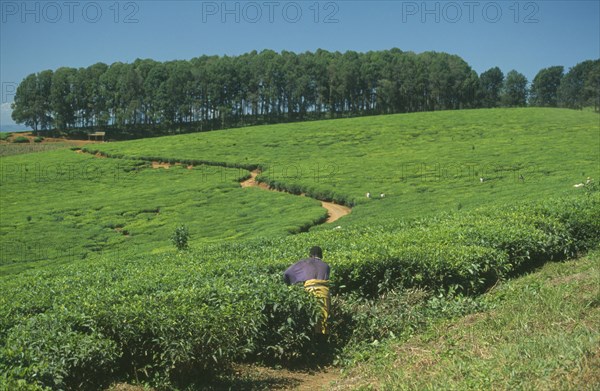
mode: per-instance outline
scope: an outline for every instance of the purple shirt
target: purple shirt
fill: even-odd
[[[311,279],[328,280],[330,272],[330,266],[318,258],[306,258],[308,259],[303,259],[290,266],[284,273],[284,281],[288,285],[306,281]]]

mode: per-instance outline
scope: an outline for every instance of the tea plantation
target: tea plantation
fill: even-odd
[[[66,150],[2,157],[2,261],[0,283],[0,383],[6,389],[101,389],[115,382],[147,383],[159,389],[199,389],[228,372],[232,364],[257,362],[280,365],[296,365],[344,358],[345,348],[409,334],[431,319],[448,315],[438,309],[448,301],[454,314],[478,311],[476,297],[497,283],[552,260],[565,260],[597,247],[600,237],[600,195],[596,186],[600,148],[598,114],[550,109],[498,109],[414,114],[258,127],[89,146],[87,154]],[[281,272],[314,245],[323,246],[325,260],[331,265],[334,302],[330,334],[324,342],[311,333],[319,313],[316,303],[301,290],[283,285]],[[254,166],[262,167],[262,180],[277,188],[352,205],[353,213],[333,224],[324,224],[324,211],[315,199],[253,188],[241,189],[238,183]],[[399,292],[422,292],[422,301],[403,304],[384,314],[368,304]],[[180,223],[189,226],[191,248],[176,252],[168,237]],[[152,159],[184,163],[167,169],[151,169]],[[40,241],[41,252],[28,245]],[[110,158],[95,157],[97,151]]]

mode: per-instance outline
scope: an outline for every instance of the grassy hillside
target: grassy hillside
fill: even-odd
[[[372,349],[370,358],[347,372],[344,380],[328,389],[341,390],[472,390],[488,389],[503,390],[525,389],[546,390],[597,390],[600,386],[600,332],[597,326],[600,322],[600,251],[595,251],[585,258],[564,263],[548,263],[540,271],[501,285],[480,299],[487,309],[467,316],[436,323],[404,341],[389,340],[377,349]]]
[[[594,113],[554,109],[493,109],[409,114],[267,126],[95,145],[90,150],[98,149],[113,156],[182,161],[190,160],[214,162],[230,166],[263,165],[262,178],[274,187],[355,205],[353,213],[337,222],[336,226],[380,224],[384,220],[406,219],[488,205],[581,192],[572,185],[584,181],[587,176],[597,177],[600,148],[598,116]],[[249,174],[246,170],[200,165],[191,170],[176,165],[169,170],[151,170],[148,162],[123,159],[101,159],[65,150],[0,158],[2,197],[2,255],[0,268],[5,272],[21,270],[24,263],[39,260],[70,260],[87,256],[91,253],[135,251],[141,253],[163,251],[170,248],[169,237],[178,224],[189,225],[193,245],[222,240],[245,240],[297,232],[323,219],[326,213],[314,200],[252,189],[240,189],[236,182]],[[369,199],[364,196],[367,191],[374,195]],[[327,224],[317,229],[331,229]]]
[[[600,144],[598,114],[554,109],[497,109],[414,114],[258,127],[91,146],[111,156],[107,158],[65,150],[0,158],[2,196],[0,302],[0,388],[94,390],[119,381],[148,383],[160,389],[201,389],[243,361],[285,365],[342,362],[354,351],[371,354],[362,347],[397,338],[403,341],[436,322],[495,306],[476,298],[491,287],[551,260],[564,260],[596,247],[600,238],[600,194],[597,187]],[[320,314],[314,300],[300,288],[282,284],[281,272],[314,245],[321,245],[332,268],[331,288],[335,297],[329,336],[319,340],[312,332]],[[264,180],[276,187],[355,205],[352,213],[333,224],[320,225],[307,233],[288,235],[323,220],[324,210],[315,199],[239,186],[239,181],[249,175],[248,169],[260,164]],[[176,253],[168,238],[180,223],[190,227],[192,249]],[[478,363],[465,361],[463,366],[444,365],[439,373],[475,373]],[[151,160],[182,161],[183,165],[152,169]],[[383,388],[403,387],[404,378],[378,380]],[[574,349],[563,345],[554,352],[571,360]],[[504,385],[503,381],[477,377],[480,385]],[[367,380],[382,377],[368,370],[358,375]],[[587,354],[587,341],[573,348]],[[365,198],[366,191],[386,197]],[[574,339],[593,338],[587,331]],[[546,375],[531,368],[538,380]]]
[[[2,218],[0,228],[2,253],[0,259],[0,270],[4,273],[19,271],[29,262],[33,267],[38,261],[68,261],[84,258],[94,253],[113,253],[122,258],[126,253],[145,253],[160,252],[173,249],[169,239],[176,227],[183,224],[190,229],[192,246],[224,240],[246,239],[287,235],[324,218],[327,213],[316,200],[260,190],[255,188],[241,189],[238,182],[248,174],[244,170],[209,167],[198,167],[192,171],[178,165],[168,169],[153,169],[143,162],[117,159],[102,159],[68,150],[57,151],[0,158],[2,201],[0,211]]]
[[[263,179],[274,186],[350,204],[358,205],[353,214],[339,223],[375,223],[383,217],[406,218],[520,199],[534,199],[573,191],[573,185],[582,181],[588,176],[597,177],[600,170],[600,125],[596,113],[557,109],[527,108],[432,112],[265,126],[101,145],[89,147],[109,153],[129,156],[192,159],[243,164],[260,164],[264,166]],[[365,198],[367,191],[376,197],[383,192],[386,197],[382,200]]]

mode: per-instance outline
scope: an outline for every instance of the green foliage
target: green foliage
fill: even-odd
[[[501,102],[503,107],[523,107],[527,106],[528,92],[527,86],[528,82],[527,78],[522,74],[512,69],[507,75],[505,79],[501,96]]]
[[[262,317],[265,321],[256,341],[256,348],[252,353],[255,358],[268,362],[289,363],[296,363],[301,362],[307,365],[321,347],[312,340],[316,337],[313,332],[317,319],[319,311],[317,303],[311,299],[301,287],[296,286],[288,287],[282,284],[281,276],[274,276],[267,278],[268,284],[256,278],[256,284],[270,285],[268,290],[258,290],[261,294],[260,300]]]
[[[597,245],[600,232],[600,196],[596,194],[481,210],[406,223],[391,221],[378,227],[339,229],[240,243],[227,243],[205,246],[185,252],[150,256],[129,256],[124,260],[107,255],[57,268],[44,268],[1,279],[0,285],[5,293],[0,299],[1,366],[13,382],[22,379],[50,387],[91,388],[111,379],[142,379],[165,388],[185,383],[196,373],[211,374],[225,369],[233,362],[252,359],[275,363],[313,362],[325,342],[333,349],[407,335],[439,316],[455,316],[477,310],[477,303],[459,293],[479,293],[512,270],[534,266],[540,257],[556,258]],[[332,291],[341,297],[335,301],[331,333],[326,341],[318,340],[312,330],[319,314],[316,302],[301,287],[284,285],[281,278],[282,271],[313,243],[324,243],[324,258],[332,265]],[[62,357],[78,357],[74,362]]]
[[[576,192],[572,185],[596,173],[600,147],[598,117],[593,113],[561,109],[517,108],[513,109],[489,109],[420,113],[277,125],[164,137],[98,145],[102,152],[147,160],[202,160],[213,165],[230,164],[261,166],[262,171],[258,179],[274,188],[353,206],[352,213],[339,222],[343,225],[377,225],[382,218],[406,219],[426,216],[448,211],[460,203],[463,210],[517,200],[532,200]],[[365,198],[366,192],[371,192],[375,197]],[[377,198],[381,192],[386,195],[384,199]]]
[[[104,159],[67,150],[4,157],[0,159],[2,193],[0,234],[0,267],[3,273],[14,272],[46,262],[68,262],[98,254],[113,254],[122,259],[130,254],[146,254],[173,250],[170,238],[177,223],[183,221],[193,235],[187,242],[191,246],[226,240],[249,239],[266,236],[274,237],[287,235],[290,229],[300,229],[322,218],[326,212],[315,200],[251,188],[243,189],[239,186],[238,179],[247,175],[247,170],[199,165],[189,170],[182,166],[174,166],[168,169],[152,169],[148,163],[140,160]],[[30,148],[47,146],[54,143],[26,146]],[[32,224],[24,224],[30,215]],[[176,193],[163,190],[177,188]]]
[[[96,332],[93,320],[81,313],[70,313],[68,309],[34,315],[22,323],[12,328],[0,353],[0,366],[9,378],[24,379],[30,383],[51,387],[55,389],[95,389],[99,385],[105,385],[117,363],[119,357],[116,343]]]
[[[564,66],[552,66],[552,67],[541,69],[536,75],[531,86],[531,103],[536,106],[557,107],[559,102],[559,88],[564,75]]]
[[[566,236],[562,241],[570,239],[569,248],[569,255],[574,255],[578,253],[594,247],[598,243],[600,228],[600,209],[597,204],[600,197],[600,192],[593,192],[585,197],[580,198],[576,197],[566,199],[549,201],[547,200],[540,202],[534,207],[540,214],[553,216],[562,222],[562,226],[567,230]],[[575,241],[571,238],[577,238]]]
[[[52,121],[51,112],[58,108],[50,106],[51,98],[51,87],[54,73],[50,70],[40,72],[28,75],[18,86],[14,99],[13,110],[11,116],[17,123],[21,123],[33,128],[34,131],[48,129],[51,127]]]
[[[18,123],[24,123],[36,130],[51,127],[62,130],[70,130],[82,124],[107,127],[110,122],[116,136],[121,137],[209,130],[231,127],[347,116],[478,107],[478,76],[461,57],[445,53],[429,52],[417,54],[396,49],[359,53],[352,51],[340,53],[320,49],[314,53],[275,52],[271,50],[252,52],[233,57],[204,56],[187,61],[158,62],[151,60],[137,60],[130,64],[118,62],[110,65],[98,63],[86,68],[62,67],[28,75],[17,87],[12,117]],[[139,125],[138,115],[143,115],[145,125]],[[377,94],[364,93],[376,90]]]
[[[69,147],[69,144],[58,142],[54,143],[40,143],[32,144],[28,143],[24,144],[16,144],[12,143],[8,144],[0,144],[0,157],[12,156],[16,155],[27,154],[50,151],[60,149],[65,149]]]
[[[11,141],[14,143],[30,143],[29,138],[22,136],[18,136]]]
[[[179,225],[174,231],[171,237],[171,240],[175,247],[180,251],[186,250],[190,247],[188,243],[190,236],[188,228],[184,225]]]
[[[481,94],[482,92],[481,101],[481,106],[489,108],[494,107],[498,107],[500,102],[500,94],[504,81],[504,75],[498,67],[493,67],[481,74],[480,76]]]
[[[590,196],[600,191],[600,187],[596,181],[592,178],[588,177],[585,184],[584,185],[584,190],[586,194]]]
[[[344,347],[338,355],[337,360],[347,366],[363,359],[374,347],[386,341],[399,340],[405,340],[439,320],[453,318],[480,311],[487,308],[486,304],[476,298],[468,296],[456,295],[453,291],[446,294],[434,294],[421,289],[411,289],[407,290],[391,290],[375,298],[366,298],[352,294],[337,300],[338,312],[348,315],[344,327],[333,328],[338,333],[347,333],[344,337]]]
[[[248,355],[289,361],[304,357],[309,348],[316,307],[302,289],[295,291],[270,278],[239,275],[234,280],[212,277],[210,269],[204,272],[189,258],[177,256],[164,259],[174,271],[167,276],[163,275],[165,263],[149,263],[143,259],[124,265],[108,259],[97,262],[93,271],[84,273],[86,265],[72,265],[50,279],[44,288],[31,295],[26,286],[45,277],[35,272],[16,284],[5,281],[14,291],[9,300],[18,300],[11,306],[2,298],[2,316],[9,310],[12,316],[2,319],[12,325],[2,329],[6,341],[0,356],[1,367],[13,378],[22,378],[31,382],[58,388],[77,389],[88,388],[95,389],[115,376],[145,379],[154,383],[166,385],[188,378],[194,374],[224,370],[233,359],[239,360]],[[61,300],[55,305],[51,304],[57,292]]]
[[[501,284],[487,294],[477,299],[480,306],[474,314],[435,321],[406,338],[388,339],[378,346],[360,350],[354,354],[361,364],[346,369],[347,375],[335,389],[369,389],[370,384],[377,384],[378,388],[387,390],[488,389],[541,389],[586,390],[596,389],[600,379],[596,357],[598,353],[600,312],[598,305],[598,276],[600,265],[600,253],[596,250],[581,259],[549,263],[535,272]]]
[[[44,137],[39,136],[34,138],[34,143],[39,143],[43,141]]]
[[[600,75],[600,59],[594,61],[590,60],[580,63],[571,68],[562,79],[558,91],[559,106],[577,109],[582,109],[590,106],[597,109],[599,103],[597,95],[593,86]]]
[[[527,109],[437,113],[269,127],[159,139],[101,145],[106,160],[68,150],[2,158],[2,275],[0,282],[0,369],[2,386],[65,389],[97,389],[112,381],[140,380],[162,388],[181,388],[200,378],[208,378],[243,360],[259,360],[274,364],[317,362],[324,346],[334,353],[345,347],[409,336],[434,318],[464,314],[480,309],[472,298],[507,277],[532,268],[549,259],[560,260],[597,246],[600,236],[600,196],[591,180],[583,190],[572,186],[597,167],[597,115],[563,110]],[[284,286],[280,273],[316,243],[324,248],[324,259],[332,266],[331,289],[334,295],[330,333],[325,340],[312,334],[319,312],[314,299],[298,286]],[[428,181],[429,171],[405,172],[380,164],[407,156],[445,159],[444,164],[456,163],[467,150],[473,160],[489,155],[511,170],[477,168],[475,183],[450,176]],[[260,165],[263,180],[283,189],[356,205],[338,228],[327,224],[303,234],[285,236],[323,218],[323,211],[315,200],[256,189],[240,189],[238,181]],[[173,225],[183,220],[194,234],[189,251],[174,252],[168,240]],[[165,169],[150,169],[150,160],[178,162],[194,165],[192,171],[178,165]],[[55,252],[50,254],[29,241],[13,247],[22,238],[37,238]],[[515,155],[541,168],[531,173],[512,159]],[[387,193],[385,198],[364,198],[365,191]],[[496,152],[498,143],[506,145],[506,156]],[[72,248],[59,252],[61,243],[72,243]],[[531,146],[543,145],[544,154]]]
[[[0,132],[0,140],[2,141],[6,141],[12,134],[13,133],[7,132]]]

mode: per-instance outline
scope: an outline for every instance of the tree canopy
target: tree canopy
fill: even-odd
[[[238,56],[203,56],[187,60],[160,62],[149,59],[138,59],[131,63],[95,64],[85,68],[62,67],[29,75],[18,85],[13,106],[13,119],[37,130],[52,129],[87,132],[99,128],[110,129],[113,134],[146,135],[183,131],[198,131],[247,125],[367,115],[500,106],[523,106],[527,104],[527,78],[514,70],[505,77],[497,66],[479,75],[459,56],[435,52],[413,53],[394,48],[390,50],[361,52],[348,51],[343,53],[320,50],[298,54],[293,52],[255,51]],[[563,76],[563,67],[553,67],[541,70],[534,80],[531,89],[531,103],[544,106],[561,106],[577,108],[598,103],[599,60],[580,63]]]
[[[531,88],[531,100],[534,105],[539,106],[558,107],[558,90],[564,74],[564,66],[554,66],[540,70],[533,80]]]
[[[507,75],[506,79],[503,86],[501,96],[501,102],[504,107],[523,107],[527,105],[528,93],[527,85],[528,81],[524,75],[512,69]]]

